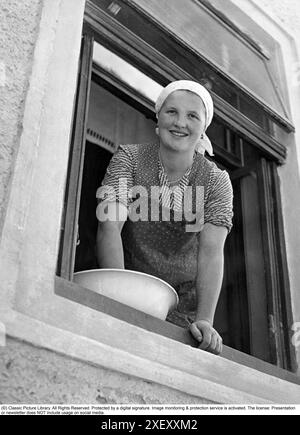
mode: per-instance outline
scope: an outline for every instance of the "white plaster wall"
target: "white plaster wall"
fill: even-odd
[[[20,341],[9,339],[5,348],[0,348],[0,404],[14,404],[18,403],[27,404],[104,404],[137,404],[141,405],[148,404],[211,404],[212,402],[194,397],[166,387],[99,367],[94,367],[90,365],[43,349],[37,348]]]
[[[22,121],[24,110],[24,104],[33,60],[33,56],[42,4],[42,0],[0,0],[0,239],[1,234],[9,187],[10,178],[12,173],[14,160],[18,149],[20,137],[22,129]]]
[[[276,18],[282,25],[285,29],[294,35],[300,35],[300,4],[299,0],[252,0],[255,2],[263,9],[269,14]]]

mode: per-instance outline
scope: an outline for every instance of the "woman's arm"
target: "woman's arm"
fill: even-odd
[[[125,269],[124,260],[124,254],[121,233],[128,215],[127,209],[123,204],[113,203],[108,204],[102,203],[97,207],[108,207],[105,221],[99,221],[97,236],[97,255],[98,263],[100,268],[117,269]],[[99,220],[101,213],[97,213]]]
[[[201,343],[200,349],[206,350],[216,354],[220,354],[222,350],[222,339],[213,327],[214,318],[217,305],[219,298],[222,285],[224,269],[224,246],[228,232],[227,228],[223,227],[219,227],[211,224],[205,224],[204,228],[200,234],[198,260],[197,289],[197,311],[195,321],[191,327],[191,332],[196,339]]]
[[[97,217],[99,222],[97,236],[97,255],[99,267],[104,268],[117,268],[124,269],[124,256],[121,236],[121,232],[128,215],[128,193],[133,186],[139,147],[138,145],[120,145],[118,150],[111,159],[101,186],[98,190],[96,195],[99,201],[97,209]]]

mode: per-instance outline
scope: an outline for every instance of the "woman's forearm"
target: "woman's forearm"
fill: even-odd
[[[221,290],[224,270],[224,256],[222,251],[208,253],[200,251],[198,261],[197,292],[197,304],[196,321],[201,320],[207,320],[213,325],[215,313]]]
[[[102,223],[104,224],[99,225],[97,237],[97,255],[98,263],[100,268],[117,269],[125,269],[124,260],[124,256],[123,245],[120,230],[117,225],[106,223]]]

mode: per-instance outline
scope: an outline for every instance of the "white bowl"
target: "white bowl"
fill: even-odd
[[[101,294],[131,307],[165,321],[168,314],[177,308],[179,301],[178,295],[175,290],[167,283],[156,277],[142,273],[128,270],[110,269],[99,269],[74,273],[74,282],[97,293]]]

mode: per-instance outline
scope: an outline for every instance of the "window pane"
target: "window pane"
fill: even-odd
[[[223,24],[209,11],[194,0],[152,0],[131,0],[136,4],[178,37],[194,49],[203,57],[213,64],[221,71],[258,99],[262,101],[282,117],[287,118],[287,111],[277,93],[272,82],[266,66],[267,60],[232,30]]]
[[[131,87],[154,103],[158,97],[163,87],[133,66],[115,54],[99,44],[100,43],[94,42],[94,50],[93,61],[102,68],[120,79]]]
[[[112,94],[94,82],[92,82],[91,87],[90,101],[88,123],[87,140],[112,153],[115,152],[120,144],[140,143],[157,141],[157,137],[155,134],[155,123],[144,115],[128,104]]]

